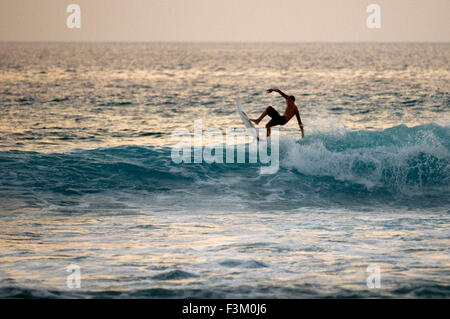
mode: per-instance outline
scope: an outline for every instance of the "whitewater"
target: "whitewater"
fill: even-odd
[[[450,46],[446,44],[101,44],[1,43],[0,54],[0,297],[162,298],[173,297],[225,298],[410,297],[448,297],[450,293],[449,231],[450,195],[450,125],[449,71]],[[279,87],[295,96],[306,130],[302,140],[295,122],[280,128],[279,169],[276,174],[261,174],[261,163],[174,163],[171,154],[175,144],[172,131],[181,128],[191,131],[195,120],[202,119],[205,129],[243,128],[234,105],[238,96],[249,115],[258,116],[268,104],[282,112],[283,99],[263,93],[268,87]],[[67,266],[78,265],[81,270],[81,288],[67,287]],[[381,287],[372,290],[367,284],[368,266],[380,267]],[[247,160],[253,151],[247,145],[245,152]]]

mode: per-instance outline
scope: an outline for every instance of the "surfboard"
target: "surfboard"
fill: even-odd
[[[256,128],[255,127],[252,122],[251,123],[247,115],[243,110],[241,104],[239,100],[238,99],[236,103],[237,107],[237,111],[243,123],[247,129],[248,131],[252,136],[252,137],[258,141],[259,141],[259,139]]]

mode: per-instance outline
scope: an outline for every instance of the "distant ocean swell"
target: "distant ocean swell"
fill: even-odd
[[[280,169],[276,175],[259,175],[259,164],[175,164],[171,158],[171,149],[166,147],[153,147],[124,146],[86,150],[74,150],[62,153],[46,153],[15,151],[0,151],[0,196],[4,201],[12,203],[19,201],[53,201],[60,205],[69,198],[75,200],[79,197],[107,192],[118,192],[148,195],[171,194],[179,199],[187,198],[200,201],[207,198],[261,208],[270,207],[281,200],[285,209],[303,206],[328,205],[332,202],[340,205],[369,204],[374,202],[407,205],[414,203],[441,207],[449,204],[450,176],[450,127],[428,124],[414,127],[398,126],[380,131],[354,131],[313,134],[300,141],[282,137],[280,147]],[[26,194],[35,194],[30,199]]]

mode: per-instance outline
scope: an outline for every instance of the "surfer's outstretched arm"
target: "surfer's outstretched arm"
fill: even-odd
[[[302,122],[300,116],[298,109],[295,114],[300,128],[302,136],[303,139],[304,137],[304,130]]]
[[[280,94],[280,95],[286,99],[289,99],[289,96],[288,96],[280,90],[278,89],[269,89],[268,88],[267,93],[276,92]]]

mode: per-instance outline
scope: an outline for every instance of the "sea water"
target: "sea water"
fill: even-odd
[[[305,298],[328,297],[450,297],[450,123],[450,44],[112,44],[1,43],[0,54],[0,297],[202,297]],[[234,103],[239,98],[249,117],[257,117],[270,104],[282,114],[285,101],[275,93],[265,94],[265,90],[274,86],[295,97],[306,131],[302,140],[295,118],[280,129],[279,171],[275,174],[261,174],[259,163],[174,163],[170,153],[177,141],[171,133],[180,127],[193,132],[194,121],[202,120],[203,128],[243,128]],[[75,274],[80,285],[69,284]]]

